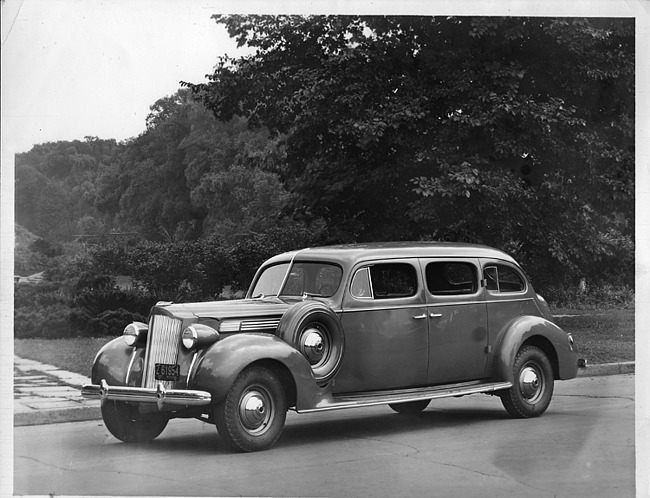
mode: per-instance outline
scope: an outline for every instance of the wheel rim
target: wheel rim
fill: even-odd
[[[545,386],[544,376],[541,370],[537,364],[533,362],[528,362],[521,370],[519,376],[519,389],[524,399],[529,403],[533,404],[539,401],[543,394]]]
[[[243,394],[240,399],[239,408],[240,421],[244,430],[251,435],[257,436],[265,433],[268,429],[274,417],[275,408],[272,397],[268,390],[262,386],[250,386]]]
[[[310,364],[315,369],[320,367],[327,362],[331,349],[331,340],[329,334],[321,327],[317,325],[312,325],[305,329],[300,338],[300,350]]]

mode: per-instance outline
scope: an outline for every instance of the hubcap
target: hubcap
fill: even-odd
[[[262,386],[256,386],[251,388],[240,398],[239,408],[240,420],[245,431],[252,435],[259,435],[265,432],[272,419],[273,413],[273,404],[269,393]]]
[[[316,366],[322,362],[328,350],[327,337],[319,328],[311,327],[304,331],[300,340],[300,350],[312,366]]]
[[[524,366],[521,371],[519,377],[519,384],[520,390],[523,396],[528,402],[533,403],[537,402],[542,395],[544,386],[543,378],[535,365],[529,364]]]

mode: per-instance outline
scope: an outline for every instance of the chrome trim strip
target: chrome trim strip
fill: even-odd
[[[379,311],[384,311],[397,309],[418,308],[426,307],[427,305],[428,304],[424,303],[419,304],[398,305],[390,306],[367,307],[359,308],[347,308],[340,311],[344,313],[351,312],[356,312]]]
[[[442,386],[393,392],[384,392],[374,395],[365,393],[357,395],[337,396],[324,401],[318,406],[313,408],[294,410],[299,413],[305,413],[362,407],[423,400],[428,400],[466,395],[490,392],[512,388],[512,382],[493,382],[491,383],[481,383],[468,385]]]
[[[134,346],[132,353],[130,361],[128,366],[126,375],[125,380],[125,384],[127,385],[129,384],[132,367],[136,356],[136,352],[137,352],[136,348]]]
[[[87,384],[82,387],[81,393],[83,397],[96,399],[135,402],[157,404],[159,409],[166,405],[200,406],[209,404],[211,401],[211,395],[209,392],[196,390],[187,390],[165,389],[161,382],[155,389],[147,388],[141,388],[122,386],[109,386],[104,379],[100,385]]]
[[[186,384],[189,388],[192,378],[193,371],[198,355],[198,351],[195,351],[189,368],[187,376]]]
[[[511,299],[497,299],[485,301],[489,304],[507,303],[512,302],[514,302],[535,301],[532,297],[525,297],[527,298]],[[494,296],[501,295],[505,295],[502,293],[498,294],[494,294],[490,294]]]
[[[385,311],[395,309],[416,308],[424,307],[433,308],[449,306],[474,305],[489,304],[495,304],[516,302],[533,301],[534,299],[530,297],[525,298],[515,299],[503,299],[479,301],[459,302],[449,302],[429,303],[388,306],[369,307],[357,308],[347,308],[340,311],[344,313],[349,312]]]

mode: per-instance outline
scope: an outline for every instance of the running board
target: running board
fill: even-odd
[[[511,388],[512,384],[508,382],[501,382],[483,383],[472,382],[468,383],[388,391],[380,391],[337,395],[321,401],[316,407],[296,410],[299,413],[305,413],[390,404],[462,396],[480,393],[486,393]]]

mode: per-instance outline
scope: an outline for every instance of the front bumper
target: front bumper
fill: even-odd
[[[148,403],[156,403],[160,409],[167,405],[194,406],[210,405],[212,399],[210,392],[195,390],[189,390],[165,389],[160,382],[156,389],[143,388],[120,386],[109,386],[105,380],[102,380],[100,385],[88,384],[82,386],[81,393],[83,397],[105,400],[127,401],[131,402]]]

